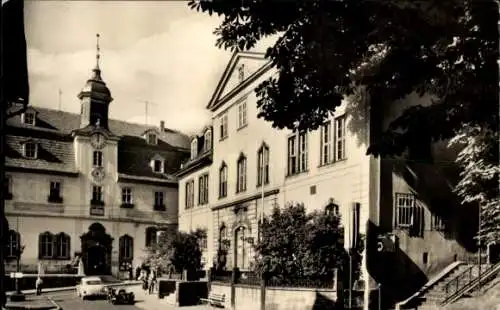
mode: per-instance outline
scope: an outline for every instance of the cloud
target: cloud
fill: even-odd
[[[141,123],[145,122],[145,101],[149,101],[148,121],[149,125],[159,125],[160,120],[164,120],[167,127],[189,133],[199,130],[210,121],[210,114],[205,108],[231,55],[228,51],[220,50],[215,47],[216,38],[212,32],[219,23],[220,19],[199,13],[182,11],[181,18],[173,18],[167,23],[163,21],[163,29],[145,30],[147,34],[126,44],[112,44],[116,39],[107,37],[106,28],[100,30],[101,36],[101,63],[102,77],[110,89],[114,100],[110,106],[110,114],[112,118]],[[91,70],[95,65],[95,47],[93,43],[83,50],[71,48],[59,53],[51,52],[50,48],[41,46],[42,39],[37,38],[32,45],[28,42],[28,66],[30,75],[31,103],[35,105],[57,109],[59,104],[59,89],[62,89],[61,109],[79,114],[80,104],[76,96],[91,74]],[[71,31],[65,32],[63,28],[58,35],[60,40],[73,44],[75,40]],[[44,35],[54,37],[53,33],[37,30],[38,37]],[[85,37],[93,37],[95,29],[88,29]],[[114,12],[115,18],[120,19],[120,11],[117,7]],[[43,8],[38,8],[37,14],[44,14]],[[140,23],[134,36],[139,37]],[[140,11],[141,7],[137,6],[135,11]],[[58,46],[65,45],[59,41]],[[120,35],[127,36],[125,31]],[[78,10],[72,10],[75,15]],[[65,27],[62,21],[60,27]],[[116,33],[115,29],[109,32]],[[79,33],[85,32],[80,29]]]

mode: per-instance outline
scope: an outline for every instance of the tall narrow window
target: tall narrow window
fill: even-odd
[[[332,125],[331,121],[327,121],[329,122],[324,123],[322,127],[321,128],[321,150],[320,148],[321,156],[321,164],[324,165],[331,163],[332,159]]]
[[[64,233],[59,233],[59,234],[55,236],[55,256],[59,259],[69,259],[70,257],[70,236]]]
[[[247,125],[247,104],[246,100],[243,100],[238,106],[238,128],[241,128]]]
[[[122,204],[126,204],[128,205],[132,204],[132,189],[129,187],[126,187],[122,188]]]
[[[153,171],[159,173],[161,173],[163,170],[163,161],[158,159],[153,161]]]
[[[222,198],[227,196],[228,183],[228,170],[227,165],[223,162],[219,170],[219,198]]]
[[[205,174],[199,177],[199,184],[198,203],[199,205],[203,205],[208,203],[208,174]]]
[[[396,227],[401,228],[410,228],[414,224],[415,208],[415,196],[412,194],[396,193],[395,197],[396,207]]]
[[[145,232],[146,236],[146,240],[145,241],[146,247],[148,247],[155,246],[157,243],[157,231],[158,231],[156,227],[148,227]]]
[[[59,182],[50,182],[50,197],[58,198],[61,197],[61,183]]]
[[[6,257],[9,258],[13,258],[17,257],[18,252],[20,248],[20,240],[21,242],[20,234],[14,230],[10,230],[9,232],[6,251]]]
[[[23,113],[23,120],[24,124],[30,125],[33,126],[35,125],[35,121],[36,117],[35,118],[35,113],[31,112],[27,112]]]
[[[123,262],[130,262],[133,258],[133,238],[127,235],[126,235],[119,237],[119,257],[120,264],[121,266]]]
[[[148,133],[147,136],[147,143],[152,145],[156,145],[157,143],[157,137],[155,133]]]
[[[94,151],[93,154],[93,166],[98,167],[102,167],[103,165],[103,155],[102,151]]]
[[[212,144],[212,134],[211,129],[209,129],[205,132],[204,139],[204,150],[207,151],[211,150]]]
[[[345,120],[345,116],[341,116],[335,119],[335,127],[336,134],[335,136],[336,146],[335,153],[336,151],[335,160],[342,160],[346,158],[345,141],[346,124]]]
[[[36,159],[37,157],[38,146],[36,143],[32,142],[26,142],[24,145],[24,156],[27,158],[32,159]]]
[[[288,175],[293,175],[299,173],[304,172],[308,170],[308,141],[307,132],[301,132],[303,133],[296,134],[288,138],[288,148],[287,152],[288,156]]]
[[[100,186],[93,186],[92,189],[92,198],[91,202],[90,215],[104,216],[104,205],[103,192],[103,188]]]
[[[4,193],[4,198],[5,200],[9,200],[12,199],[12,177],[8,175],[6,175],[4,181],[4,189],[3,187]]]
[[[194,180],[191,180],[186,182],[185,197],[185,205],[186,209],[188,209],[194,207]]]
[[[43,259],[43,258],[47,259],[48,258],[53,258],[54,254],[53,249],[54,251],[54,236],[49,232],[44,232],[46,233],[42,233],[39,237],[39,257]]]
[[[236,193],[242,192],[246,190],[246,180],[247,182],[246,174],[247,164],[246,157],[242,154],[241,153],[240,157],[237,162],[237,188]]]
[[[257,176],[257,186],[261,186],[264,182],[264,184],[268,184],[269,182],[269,149],[267,145],[263,144],[259,149],[257,158],[258,162]]]
[[[198,140],[196,136],[192,141],[191,144],[191,159],[192,159],[196,158],[198,151]]]
[[[92,195],[92,200],[96,202],[102,202],[103,200],[103,193],[102,186],[93,186]]]
[[[164,196],[164,192],[160,191],[155,191],[154,194],[154,210],[159,211],[164,211],[165,209]]]
[[[225,114],[220,117],[220,138],[221,140],[227,137],[228,135],[228,116],[229,115]]]
[[[220,229],[219,234],[219,238],[220,248],[223,250],[229,250],[228,244],[227,244],[229,240],[228,241],[227,229],[225,225],[223,225]]]

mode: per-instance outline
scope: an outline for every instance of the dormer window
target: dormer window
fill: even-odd
[[[212,133],[210,129],[209,129],[205,132],[204,139],[204,150],[207,151],[211,149],[212,139]]]
[[[192,159],[196,158],[198,151],[198,145],[197,141],[198,142],[196,137],[192,140],[191,145],[191,159]]]
[[[35,113],[30,111],[31,112],[27,112],[23,113],[22,118],[23,123],[29,125],[34,126],[35,124],[36,117]]]
[[[150,166],[154,173],[163,173],[165,170],[165,159],[158,155],[156,155],[151,159],[150,164]]]
[[[36,143],[32,142],[26,142],[23,146],[24,157],[31,159],[35,159],[37,158],[38,146]]]
[[[155,133],[151,132],[146,135],[147,141],[148,144],[155,145],[157,144],[157,135]]]

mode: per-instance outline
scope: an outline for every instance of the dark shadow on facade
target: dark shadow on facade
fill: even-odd
[[[113,239],[110,235],[106,233],[105,229],[100,223],[94,223],[89,227],[89,231],[81,236],[82,254],[86,275],[107,275],[111,274],[111,257],[112,243]]]
[[[338,301],[337,302],[320,293],[316,291],[315,294],[315,299],[314,303],[312,307],[313,310],[324,310],[328,309],[333,310],[337,310],[343,309]]]

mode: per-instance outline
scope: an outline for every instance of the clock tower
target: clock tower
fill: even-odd
[[[81,103],[81,117],[80,128],[83,128],[89,125],[95,125],[98,120],[101,127],[105,129],[109,129],[108,127],[109,105],[113,99],[109,90],[102,78],[100,66],[100,57],[99,34],[96,35],[97,40],[96,51],[97,49],[96,58],[96,66],[92,71],[92,75],[78,95]]]

